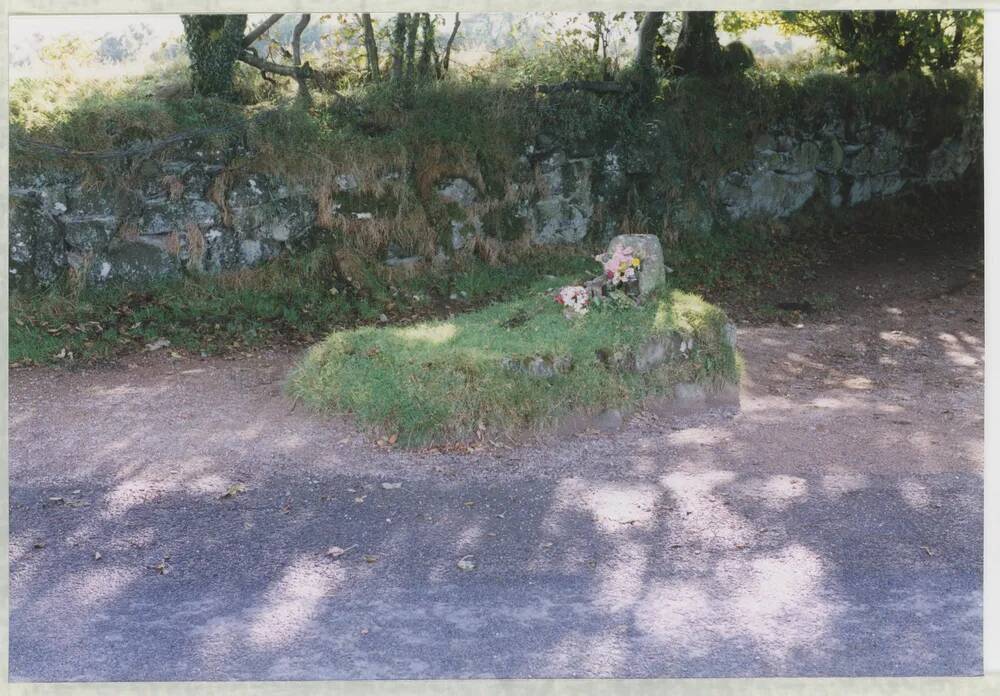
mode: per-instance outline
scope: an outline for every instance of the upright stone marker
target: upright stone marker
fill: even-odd
[[[641,263],[638,274],[639,288],[639,300],[644,299],[655,290],[665,285],[666,281],[666,273],[661,243],[657,236],[648,234],[620,235],[615,237],[610,241],[607,253],[611,255],[617,247],[631,247],[635,255],[640,259]]]

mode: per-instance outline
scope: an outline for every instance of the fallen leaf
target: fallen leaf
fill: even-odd
[[[373,555],[365,555],[364,558],[365,561],[370,564],[375,563],[378,559],[378,557]]]
[[[234,497],[239,494],[245,493],[247,489],[245,485],[241,483],[234,483],[228,487],[227,491],[219,498],[221,499],[225,499]]]
[[[170,340],[163,338],[159,338],[151,343],[145,345],[146,351],[150,352],[154,351],[170,346]]]
[[[397,482],[393,483],[383,482],[381,485],[382,488],[386,490],[395,490],[401,488],[401,482]]]
[[[463,571],[471,571],[475,569],[476,565],[473,561],[469,560],[472,556],[468,555],[460,559],[456,564],[459,569]]]
[[[476,504],[475,503],[474,501],[465,501],[463,504],[464,506],[468,507],[472,507]]]
[[[54,503],[61,503],[65,502],[64,498],[60,496],[54,496],[48,498],[48,501]]]
[[[96,561],[101,560],[102,556],[102,555],[99,551],[95,551],[94,554],[94,560]]]
[[[168,574],[169,570],[169,566],[166,561],[166,559],[157,564],[152,566],[148,566],[149,569],[155,570],[161,575]]]
[[[40,542],[35,542],[33,546],[34,549],[44,549],[46,545],[47,544],[43,541],[38,541]]]
[[[354,502],[358,504],[359,504],[363,503],[366,497],[367,496],[359,496],[354,498]]]
[[[925,551],[928,556],[934,556],[935,552],[927,546],[921,546],[921,549]]]
[[[388,439],[388,444],[393,445],[397,442],[398,436],[398,434],[392,434]]]
[[[345,549],[338,546],[333,546],[328,549],[325,554],[333,559],[337,559],[356,547],[356,545],[353,545]]]
[[[169,356],[174,359],[181,359],[183,356],[179,353],[175,351],[170,351]]]

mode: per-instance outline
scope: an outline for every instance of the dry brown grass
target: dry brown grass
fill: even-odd
[[[125,241],[137,241],[139,238],[139,230],[135,220],[126,220],[121,223],[118,229],[118,236]]]
[[[486,188],[481,171],[473,155],[464,147],[441,143],[434,143],[422,149],[418,160],[416,170],[416,185],[418,193],[423,200],[429,200],[433,194],[433,188],[441,179],[449,177],[462,177],[472,182],[481,194]]]
[[[166,188],[170,201],[176,201],[180,200],[185,188],[181,179],[174,175],[167,175],[161,178],[161,184]]]
[[[202,263],[205,250],[205,238],[199,226],[193,223],[189,223],[186,230],[186,234],[188,253],[187,267],[191,270],[201,271],[203,267]]]
[[[231,226],[232,222],[232,215],[230,210],[226,201],[226,194],[231,183],[232,175],[229,170],[225,170],[214,178],[209,188],[208,193],[209,200],[217,206],[222,214],[222,222],[226,227]]]
[[[180,255],[182,248],[182,243],[181,236],[177,231],[173,231],[167,235],[166,234],[164,245],[165,251],[170,255],[176,258]]]
[[[70,296],[76,299],[87,284],[87,278],[95,260],[95,256],[93,252],[84,252],[81,257],[81,263],[76,267],[70,266],[67,272],[67,280]]]

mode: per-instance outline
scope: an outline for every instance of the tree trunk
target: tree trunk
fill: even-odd
[[[185,38],[190,58],[192,82],[195,92],[202,95],[228,98],[232,96],[234,67],[242,51],[247,15],[181,15]]]
[[[442,62],[442,69],[444,73],[448,72],[450,65],[450,59],[452,47],[456,37],[460,24],[459,14],[456,11],[454,25],[452,31],[446,45],[444,55]]]
[[[656,37],[663,20],[664,12],[645,12],[639,28],[638,46],[636,57],[636,62],[640,75],[644,79],[651,76],[652,72],[654,50]]]
[[[311,104],[311,97],[308,86],[308,77],[312,74],[307,62],[304,67],[301,60],[301,36],[310,21],[311,14],[303,14],[294,29],[292,42],[293,64],[296,69],[295,77],[298,87],[298,93],[297,98],[300,104],[307,106]]]
[[[421,51],[418,66],[418,74],[422,80],[430,76],[431,65],[434,52],[434,28],[430,13],[421,13],[420,18],[422,37]]]
[[[369,75],[369,79],[374,82],[381,82],[381,76],[378,55],[378,48],[374,32],[373,25],[370,13],[361,13],[361,22],[363,27],[367,64]]]
[[[638,76],[640,100],[648,100],[651,96],[654,85],[653,59],[657,36],[663,21],[664,12],[646,12],[643,16],[639,29],[638,44],[636,56],[636,64]]]
[[[414,13],[410,15],[407,30],[405,64],[405,77],[406,81],[412,83],[415,76],[415,64],[417,35],[420,22],[421,13]]]
[[[722,53],[715,27],[715,12],[690,11],[683,13],[683,21],[674,52],[674,65],[682,74],[689,75],[693,74],[710,75],[720,71]]]
[[[392,68],[391,77],[394,82],[402,81],[403,71],[404,55],[408,22],[409,18],[408,13],[397,13],[393,30],[392,41]]]

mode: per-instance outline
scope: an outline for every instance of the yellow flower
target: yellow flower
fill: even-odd
[[[634,257],[632,260],[632,264],[630,264],[634,267],[637,267],[641,264],[639,259]]]
[[[623,271],[626,269],[626,265],[623,261],[619,266],[619,271]]]

